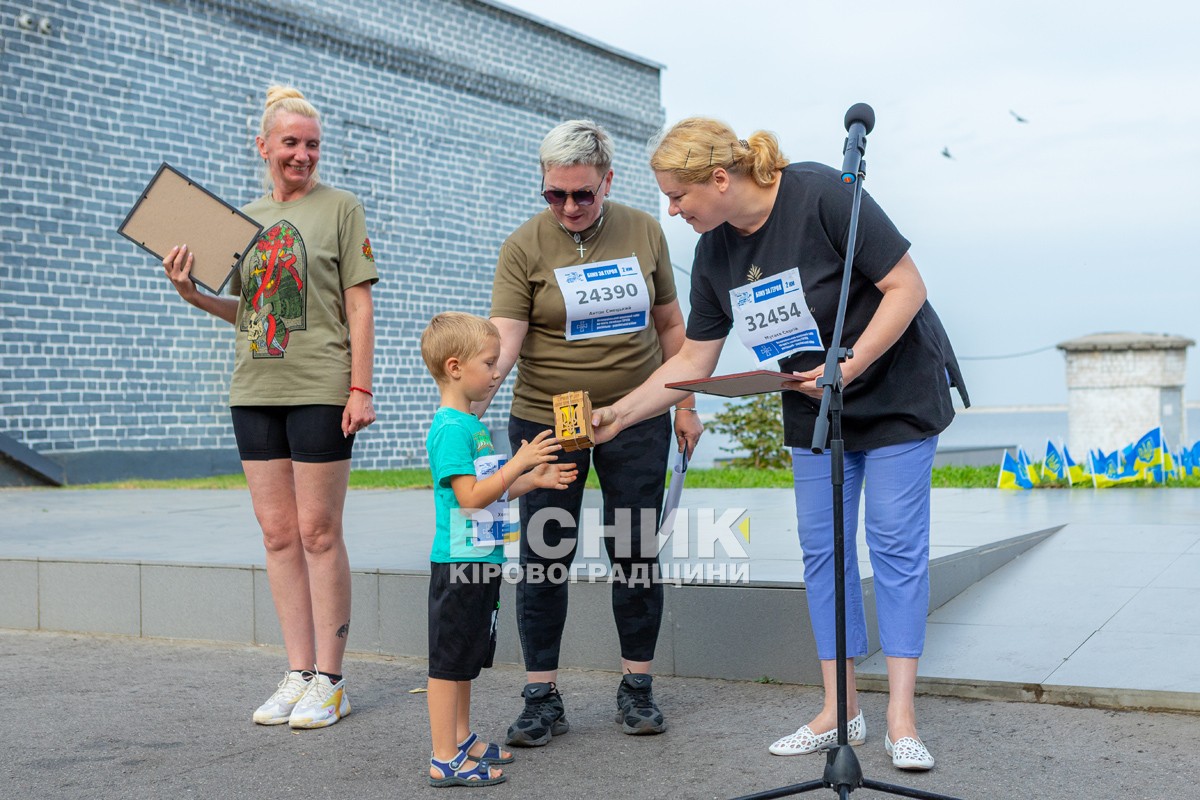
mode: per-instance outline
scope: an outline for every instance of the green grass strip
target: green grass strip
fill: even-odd
[[[792,476],[789,469],[760,469],[736,467],[720,467],[708,469],[693,468],[688,471],[687,488],[702,489],[791,488]],[[140,479],[73,486],[68,488],[95,489],[244,489],[246,485],[244,474],[238,473],[191,479],[159,480]],[[432,489],[429,471],[426,467],[388,470],[353,470],[349,482],[351,489]],[[984,466],[944,466],[933,469],[931,485],[935,488],[996,488],[999,469],[998,465]],[[1200,488],[1200,476],[1181,479],[1171,479],[1161,488]],[[1035,488],[1058,488],[1093,489],[1088,481],[1071,488],[1065,483],[1044,482]],[[599,483],[595,472],[591,471],[586,482],[587,488],[598,489]],[[1113,488],[1154,488],[1156,484],[1138,482]]]

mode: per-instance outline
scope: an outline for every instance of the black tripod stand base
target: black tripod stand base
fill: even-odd
[[[844,800],[857,788],[866,788],[895,795],[923,800],[960,800],[958,798],[863,778],[860,764],[852,746],[845,744],[832,749],[827,754],[827,761],[822,780],[791,785],[739,797],[733,800],[770,800],[825,788],[832,789]]]
[[[851,745],[845,744],[829,750],[826,756],[827,761],[822,780],[796,784],[737,798],[734,800],[765,800],[799,794],[826,788],[833,788],[843,798],[863,784],[861,767]]]
[[[913,788],[894,785],[868,779],[864,779],[861,784],[862,787],[904,797],[918,798],[918,800],[960,800],[960,799],[945,795],[925,791]]]
[[[733,800],[771,800],[826,787],[823,781],[810,781],[803,783],[790,785],[738,797]]]
[[[827,754],[827,761],[823,776],[823,784],[828,787],[840,792],[844,787],[847,794],[863,784],[863,780],[861,767],[852,746],[848,744],[844,744],[830,750]]]

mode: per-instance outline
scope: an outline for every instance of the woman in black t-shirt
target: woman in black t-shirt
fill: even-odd
[[[598,442],[676,401],[681,392],[662,388],[666,383],[711,376],[730,330],[763,362],[778,358],[780,369],[797,374],[783,396],[785,444],[792,448],[799,537],[804,556],[806,593],[826,691],[824,708],[804,726],[770,746],[778,756],[816,752],[836,745],[836,660],[834,608],[833,516],[829,455],[809,451],[822,390],[818,385],[834,326],[844,262],[852,193],[834,170],[816,163],[789,164],[772,134],[760,131],[744,141],[715,119],[691,118],[675,124],[660,140],[650,161],[673,216],[680,216],[702,235],[694,258],[687,337],[682,348],[638,389],[596,415]],[[958,386],[966,402],[958,367],[941,323],[926,300],[926,288],[908,251],[909,245],[874,201],[864,195],[842,341],[854,354],[843,364],[845,468],[847,683],[850,744],[865,741],[865,726],[854,685],[853,658],[867,654],[867,634],[855,544],[859,502],[866,499],[866,536],[872,562],[881,645],[887,660],[890,693],[885,747],[899,769],[930,769],[934,760],[917,733],[914,693],[927,616],[930,475],[938,435],[954,418],[949,385]]]

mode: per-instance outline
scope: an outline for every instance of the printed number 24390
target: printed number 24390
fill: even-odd
[[[584,290],[575,290],[578,297],[578,303],[582,305],[591,302],[606,302],[615,299],[631,298],[637,296],[639,287],[633,282],[622,285],[596,287],[590,291]]]

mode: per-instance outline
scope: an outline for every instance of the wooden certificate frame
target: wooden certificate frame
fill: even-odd
[[[797,380],[797,376],[787,373],[764,370],[754,371],[665,384],[669,388],[728,397],[738,397],[783,391],[783,383]]]
[[[170,165],[164,162],[142,192],[139,198],[118,229],[120,234],[161,261],[175,245],[187,244],[194,257],[191,276],[194,283],[214,294],[222,292],[245,252],[252,246],[262,230],[262,226]]]

